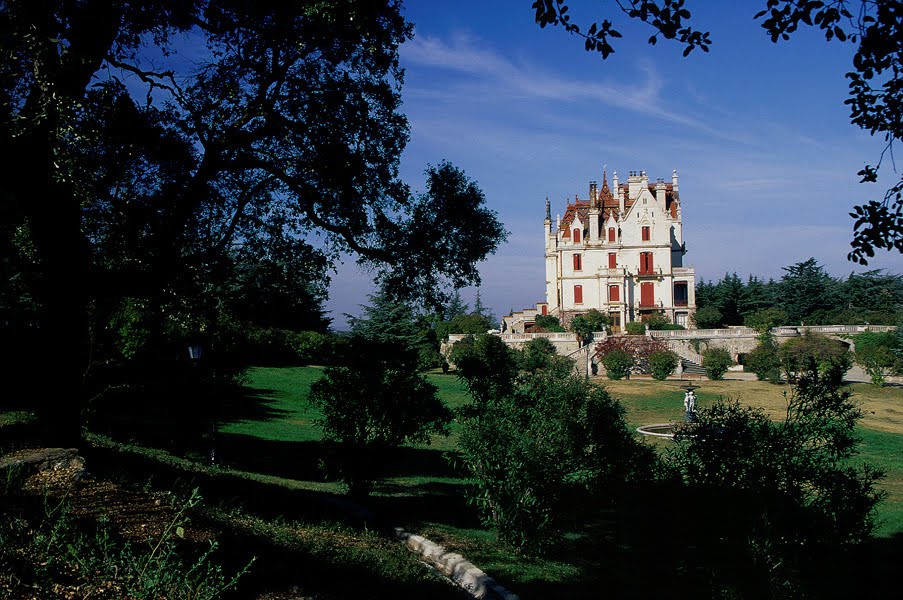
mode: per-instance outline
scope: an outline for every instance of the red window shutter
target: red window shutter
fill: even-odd
[[[542,305],[541,309],[541,313],[543,316],[547,315],[548,311],[547,305]]]
[[[611,242],[615,242],[616,240],[616,236],[615,229],[613,228],[609,228],[608,231],[608,241]]]
[[[641,300],[640,305],[647,307],[654,306],[654,288],[652,283],[648,282],[641,283]]]
[[[573,269],[576,271],[582,270],[582,259],[580,254],[574,254],[573,257]]]
[[[573,232],[573,242],[578,244],[581,240],[581,233],[579,229],[574,229]]]
[[[574,285],[574,300],[575,304],[580,304],[583,302],[582,291],[582,285]]]
[[[653,253],[649,252],[651,253],[647,253],[648,261],[648,273],[652,273],[654,269],[653,260]]]
[[[617,261],[616,258],[616,253],[609,253],[608,256],[608,267],[612,269],[616,268]]]
[[[609,286],[609,302],[616,302],[620,301],[619,292],[619,286],[615,285],[611,285],[613,286]]]
[[[642,241],[649,241],[650,239],[650,227],[648,226],[643,226],[642,229]]]

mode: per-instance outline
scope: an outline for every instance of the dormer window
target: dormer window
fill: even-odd
[[[616,233],[615,228],[611,227],[608,230],[608,241],[613,244],[616,240]]]
[[[580,229],[575,229],[573,230],[573,234],[572,238],[574,243],[580,243],[581,241],[581,233]]]
[[[641,228],[642,236],[642,241],[650,241],[650,227],[648,226],[644,226]]]

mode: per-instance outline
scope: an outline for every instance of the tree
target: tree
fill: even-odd
[[[702,353],[702,365],[706,372],[707,377],[712,380],[719,380],[723,379],[723,375],[728,371],[729,367],[733,365],[733,361],[728,351],[723,348],[709,348]]]
[[[153,0],[149,2],[32,2],[12,0],[0,4],[0,138],[10,157],[0,193],[5,213],[29,233],[40,275],[34,287],[49,361],[58,371],[44,393],[43,419],[62,444],[77,441],[84,366],[91,355],[89,308],[127,297],[146,298],[157,304],[160,298],[210,299],[207,288],[222,277],[222,259],[233,245],[274,238],[309,244],[319,233],[326,242],[316,250],[331,259],[351,251],[397,294],[439,304],[448,289],[480,282],[475,263],[491,253],[506,235],[494,212],[485,209],[483,193],[463,172],[446,162],[426,169],[426,192],[414,195],[398,176],[398,163],[408,137],[408,123],[400,112],[398,46],[412,35],[398,2],[274,2],[236,3],[223,0]],[[179,51],[186,45],[207,50],[188,70]]]
[[[693,321],[697,328],[702,329],[711,329],[718,328],[722,323],[722,316],[720,311],[715,305],[706,305],[696,310],[692,316]]]
[[[767,334],[771,329],[787,323],[789,318],[786,312],[777,308],[772,307],[770,308],[761,309],[747,315],[743,321],[746,326],[756,330],[761,334]]]
[[[780,346],[781,365],[788,380],[792,382],[803,376],[816,376],[834,385],[840,385],[852,364],[852,360],[847,345],[842,342],[819,334],[808,333],[803,336],[789,340]]]
[[[562,333],[566,331],[560,323],[558,318],[550,315],[537,315],[535,319],[535,327],[541,332],[557,332]]]
[[[895,371],[900,371],[903,366],[903,359],[900,355],[902,348],[898,347],[898,338],[896,332],[886,332],[880,333],[867,331],[854,336],[855,350],[855,362],[864,368],[871,378],[871,383],[877,386],[883,385],[886,376]]]
[[[610,318],[596,309],[591,309],[584,314],[575,316],[571,321],[569,325],[571,330],[584,340],[588,339],[592,332],[603,331],[610,326]]]
[[[674,352],[668,351],[657,351],[650,354],[649,361],[650,372],[654,380],[664,381],[672,373],[677,366],[678,358]]]
[[[408,442],[429,443],[433,434],[447,434],[452,414],[436,395],[437,388],[416,372],[416,362],[409,357],[406,361],[396,347],[358,342],[367,348],[363,358],[349,366],[327,367],[322,378],[313,383],[308,399],[324,413],[318,424],[323,430],[326,439],[337,443],[340,449],[341,475],[352,495],[367,495],[378,472],[379,461],[374,454]]]
[[[736,400],[720,401],[699,411],[697,423],[676,433],[676,450],[668,457],[686,485],[700,492],[708,512],[696,523],[709,531],[708,561],[728,571],[739,563],[763,571],[767,586],[776,586],[768,592],[730,594],[737,597],[775,596],[788,581],[796,578],[805,560],[817,562],[824,552],[848,547],[867,539],[874,525],[874,508],[885,495],[874,486],[883,476],[879,469],[854,463],[859,438],[855,430],[862,413],[851,399],[850,393],[819,378],[803,377],[788,395],[785,419],[772,421],[762,410],[744,406]],[[732,584],[748,581],[747,577],[735,577]],[[789,591],[791,597],[806,595]]]
[[[781,379],[781,362],[779,348],[774,338],[770,333],[766,332],[759,336],[759,343],[755,349],[746,355],[744,363],[744,369],[756,374],[758,380],[762,381],[767,380],[773,383],[779,383]]]
[[[767,0],[763,10],[754,15],[773,42],[786,41],[802,26],[814,27],[825,35],[826,40],[854,44],[853,69],[845,74],[850,81],[850,96],[844,103],[850,107],[850,122],[874,135],[882,135],[887,145],[875,165],[867,165],[858,173],[863,183],[875,182],[885,154],[892,151],[893,143],[903,137],[903,124],[894,108],[903,105],[903,73],[899,68],[903,47],[895,41],[903,38],[903,28],[897,2],[877,2],[860,0],[851,12],[848,2],[823,2],[819,0]],[[883,199],[856,206],[850,216],[855,219],[849,260],[865,265],[876,249],[903,252],[903,177],[899,182],[885,192]],[[650,26],[654,32],[647,42],[654,45],[660,37],[676,41],[684,47],[683,55],[688,56],[696,47],[708,53],[711,43],[709,33],[694,30],[690,24],[691,12],[684,7],[684,0],[625,0],[617,2],[618,9],[630,19],[636,19]],[[615,50],[610,41],[622,37],[607,18],[583,28],[571,21],[564,0],[535,0],[532,5],[537,23],[542,27],[548,25],[561,26],[568,32],[583,38],[585,50],[598,52],[604,60]]]
[[[815,312],[829,309],[836,304],[836,281],[827,274],[813,257],[782,269],[786,272],[779,282],[781,301],[779,307],[786,311],[790,323],[798,323],[802,322]]]
[[[515,361],[509,354],[507,364],[502,357],[477,350],[461,362],[460,375],[474,396],[474,405],[460,413],[462,427],[459,445],[463,461],[475,482],[469,493],[469,502],[477,508],[484,523],[494,528],[502,540],[518,548],[530,547],[540,550],[559,537],[563,524],[586,515],[601,503],[611,499],[613,486],[635,477],[648,477],[654,458],[650,450],[636,442],[624,418],[624,408],[602,388],[591,385],[585,377],[573,374],[573,362],[563,357],[545,362],[545,366],[509,379],[502,386],[496,372],[514,373]]]
[[[612,380],[620,380],[629,376],[635,365],[635,357],[629,352],[622,349],[614,349],[604,354],[601,361],[606,370],[607,377]]]

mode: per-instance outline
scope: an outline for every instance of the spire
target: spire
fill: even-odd
[[[607,181],[607,174],[606,165],[603,169],[603,182],[600,195],[600,206],[604,207],[606,201],[612,201],[613,199],[612,194]]]

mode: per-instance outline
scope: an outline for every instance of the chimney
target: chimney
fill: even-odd
[[[597,206],[598,199],[597,190],[597,181],[593,180],[589,182],[589,189],[590,203],[591,207]]]

